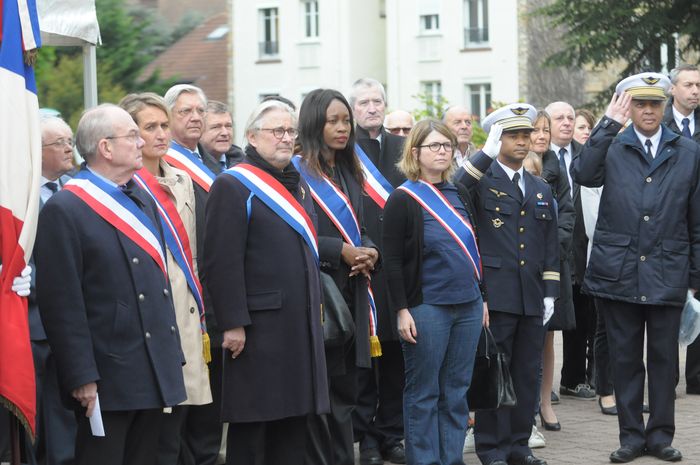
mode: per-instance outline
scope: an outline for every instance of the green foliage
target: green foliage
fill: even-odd
[[[472,138],[471,140],[475,147],[479,148],[483,147],[488,135],[476,120],[472,120]]]
[[[172,33],[159,22],[151,11],[140,7],[126,7],[124,0],[96,0],[96,9],[103,43],[97,49],[98,102],[117,102],[128,92],[152,91],[161,94],[173,84],[173,80],[164,80],[155,74],[142,81],[138,81],[143,69],[162,51],[172,42]],[[83,110],[83,66],[82,49],[78,47],[41,47],[35,71],[40,105],[57,109],[74,128]]]
[[[411,96],[423,104],[421,107],[412,111],[412,114],[417,122],[426,118],[434,118],[441,119],[445,110],[449,105],[449,101],[442,96],[438,96],[438,99],[433,99],[432,96],[424,93]]]
[[[647,70],[659,71],[662,67],[660,46],[665,43],[668,48],[668,70],[679,64],[674,61],[677,52],[681,62],[688,62],[700,48],[700,2],[693,0],[554,0],[551,4],[534,12],[547,17],[553,27],[561,27],[566,31],[560,38],[562,50],[548,57],[545,64],[553,66],[579,66],[590,65],[600,70],[614,63],[624,63],[624,68],[619,75],[620,79],[631,74]],[[595,105],[601,107],[610,97],[614,85],[596,96]],[[677,50],[675,37],[679,37]]]

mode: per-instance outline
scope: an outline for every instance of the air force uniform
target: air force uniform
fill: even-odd
[[[500,460],[515,463],[545,463],[541,462],[523,462],[533,454],[528,446],[538,388],[537,376],[541,360],[545,329],[543,322],[544,297],[550,298],[550,305],[559,294],[559,260],[556,205],[551,187],[541,179],[533,176],[521,167],[516,171],[492,159],[481,150],[466,161],[455,178],[470,189],[475,199],[484,281],[487,290],[491,329],[500,349],[508,355],[517,399],[517,407],[482,411],[477,411],[475,437],[477,454],[484,465]],[[505,131],[531,130],[536,113],[532,106],[525,104],[512,104],[497,110],[484,119],[483,126],[487,132],[493,123],[499,123]]]

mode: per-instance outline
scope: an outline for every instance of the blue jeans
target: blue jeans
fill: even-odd
[[[403,402],[405,438],[407,463],[413,465],[464,465],[462,451],[468,419],[468,410],[466,395],[471,380],[475,355],[482,327],[483,305],[480,297],[472,302],[454,305],[438,305],[424,304],[408,309],[415,322],[417,332],[416,345],[401,340],[404,355],[406,376]]]

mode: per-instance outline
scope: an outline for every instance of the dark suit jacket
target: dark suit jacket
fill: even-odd
[[[588,268],[585,276],[584,291],[598,297],[638,304],[680,306],[684,304],[688,288],[700,289],[700,145],[675,133],[663,125],[661,139],[655,158],[650,159],[631,126],[618,135],[621,125],[605,116],[594,129],[581,155],[573,166],[573,174],[579,184],[591,187],[599,187],[604,185]]]
[[[673,97],[669,97],[668,101],[666,106],[662,123],[666,126],[672,131],[677,134],[681,134],[682,128],[679,128],[674,118],[672,109],[673,103]],[[700,106],[694,110],[695,126],[692,138],[695,142],[700,143]]]
[[[382,142],[381,147],[377,140],[370,139],[367,130],[356,126],[357,142],[390,184],[395,188],[401,185],[405,180],[403,174],[396,168],[396,164],[401,158],[405,138],[391,134],[382,128]],[[381,340],[399,340],[398,337],[395,312],[390,310],[389,305],[386,278],[383,268],[378,268],[373,275],[372,284],[378,315],[378,334]],[[366,195],[363,199],[364,218],[367,234],[382,251],[382,229],[384,213],[380,207]]]
[[[480,151],[471,157],[467,163],[469,170],[459,169],[455,179],[470,190],[475,204],[484,282],[488,296],[488,310],[530,316],[542,316],[544,297],[559,297],[559,261],[556,213],[551,187],[542,180],[524,171],[525,198],[521,201],[514,185],[500,165]]]
[[[211,190],[207,208],[207,230],[204,260],[210,294],[221,330],[245,326],[247,345],[235,361],[228,351],[224,357],[224,372],[222,402],[223,421],[241,422],[266,421],[309,414],[320,414],[329,412],[328,390],[321,318],[320,282],[317,262],[299,234],[255,195],[250,202],[250,219],[246,214],[251,191],[234,177],[225,174],[218,177]],[[313,221],[315,217],[311,195],[296,196]],[[301,184],[307,194],[309,189],[302,179]]]
[[[149,409],[175,405],[186,399],[182,373],[183,355],[167,278],[151,257],[122,233],[114,228],[71,192],[63,190],[55,194],[46,204],[40,214],[35,253],[37,269],[37,290],[39,307],[49,343],[56,358],[59,381],[67,406],[80,407],[70,396],[71,391],[90,382],[97,382],[101,408],[106,411]],[[134,195],[140,199],[144,210],[160,228],[154,203],[146,193],[134,186]]]

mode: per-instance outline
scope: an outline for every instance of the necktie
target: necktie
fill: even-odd
[[[57,192],[58,188],[58,186],[56,182],[48,182],[43,185],[51,191],[52,195]]]
[[[560,148],[559,153],[559,161],[560,173],[562,173],[565,177],[566,181],[569,185],[569,186],[571,190],[571,185],[569,181],[569,175],[568,170],[566,164],[565,156],[567,152],[567,148]]]
[[[519,182],[520,178],[520,174],[519,172],[515,172],[513,176],[512,181],[514,184],[518,194],[520,200],[522,201],[523,197],[523,193],[520,187]]]
[[[653,160],[654,156],[651,149],[652,149],[652,142],[649,140],[651,139],[647,139],[645,143],[647,150],[646,152],[649,158]]]
[[[682,125],[683,127],[681,135],[688,138],[692,138],[689,127],[689,119],[687,118],[683,118],[682,121]]]
[[[222,169],[223,170],[225,171],[227,169],[226,162],[225,160],[220,160],[219,163]]]

